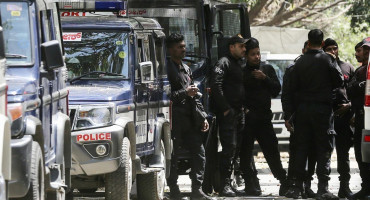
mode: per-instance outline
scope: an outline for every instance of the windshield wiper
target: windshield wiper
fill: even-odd
[[[93,74],[97,74],[101,75],[99,74],[114,76],[124,76],[124,75],[116,73],[107,72],[99,71],[91,71],[93,72],[89,72],[80,76],[74,78],[68,81],[72,84],[72,82],[73,82],[89,75]]]
[[[27,56],[20,54],[8,54],[7,52],[6,57],[7,58],[27,58]]]

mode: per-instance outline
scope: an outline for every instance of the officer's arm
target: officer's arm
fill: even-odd
[[[281,99],[282,107],[284,114],[284,118],[285,120],[289,120],[292,114],[293,110],[293,106],[292,95],[289,93],[291,92],[289,88],[289,79],[291,71],[291,67],[289,68],[287,68],[285,73],[283,77],[282,92]]]
[[[267,69],[266,72],[267,72],[266,74],[265,83],[267,84],[271,91],[271,96],[274,98],[278,96],[280,92],[281,88],[281,85],[279,80],[273,67],[269,65],[267,65],[266,68]]]
[[[354,75],[350,81],[348,85],[347,92],[347,93],[350,98],[351,99],[359,94],[362,94],[365,89],[365,83],[363,81],[359,80],[359,78],[361,67],[356,70]]]
[[[230,105],[227,102],[224,96],[223,89],[223,83],[227,65],[226,63],[217,62],[214,68],[211,73],[211,85],[210,83],[211,89],[211,94],[214,101],[218,109],[222,112],[224,112],[230,109]]]
[[[331,56],[330,55],[331,60],[330,61],[329,68],[331,79],[333,89],[336,88],[343,86],[344,80],[343,76],[342,71],[339,66],[336,60]]]
[[[180,84],[176,82],[176,78],[178,75],[176,70],[174,70],[174,67],[176,66],[171,65],[171,62],[167,62],[167,71],[168,77],[171,87],[171,93],[170,97],[171,101],[175,103],[179,103],[186,99],[187,97],[187,93],[185,89],[185,88],[182,87],[178,88],[174,87]]]

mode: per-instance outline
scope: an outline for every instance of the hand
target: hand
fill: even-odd
[[[208,131],[209,129],[209,124],[207,120],[205,118],[205,122],[204,120],[203,125],[201,131],[204,132]]]
[[[341,116],[347,112],[350,108],[350,104],[346,103],[348,104],[340,104],[338,109],[334,112],[335,116]]]
[[[293,132],[294,132],[294,128],[293,127],[288,120],[285,120],[285,127],[286,127],[288,131]]]
[[[198,90],[198,88],[196,87],[197,86],[191,85],[187,87],[186,90],[188,96],[193,97],[197,94]]]
[[[230,109],[229,109],[223,113],[225,117],[230,111]]]
[[[252,76],[257,79],[262,80],[263,80],[267,77],[266,76],[261,70],[255,70],[253,71],[252,72]]]

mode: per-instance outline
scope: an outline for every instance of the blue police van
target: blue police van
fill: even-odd
[[[72,187],[83,193],[92,193],[101,187],[105,187],[105,199],[129,199],[135,195],[140,199],[162,199],[164,195],[165,179],[169,174],[169,168],[171,156],[170,125],[169,120],[170,115],[168,95],[169,87],[165,67],[165,36],[158,22],[149,18],[136,17],[128,18],[112,15],[112,11],[118,11],[124,9],[125,3],[114,1],[101,3],[96,1],[94,5],[88,3],[72,4],[67,1],[59,3],[60,13],[62,20],[63,38],[66,55],[67,72],[68,76],[69,106],[72,131]],[[135,185],[137,193],[130,192]]]
[[[7,97],[8,102],[7,107],[9,116],[11,120],[11,163],[12,171],[9,183],[9,197],[14,198],[40,200],[47,199],[64,199],[66,190],[70,184],[69,173],[71,165],[71,155],[70,122],[67,113],[67,98],[68,92],[65,86],[65,66],[61,44],[61,33],[56,4],[47,0],[10,0],[0,2],[0,9],[1,25],[3,29],[5,45],[5,53],[7,68],[5,77],[8,86]]]

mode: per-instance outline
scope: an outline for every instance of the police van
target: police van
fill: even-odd
[[[130,199],[132,185],[137,186],[137,199],[162,199],[164,195],[165,178],[169,176],[169,169],[171,158],[170,122],[169,100],[167,96],[169,89],[165,66],[165,36],[159,23],[155,19],[139,17],[125,17],[117,16],[119,11],[125,9],[127,3],[123,1],[89,1],[71,4],[67,1],[58,3],[62,20],[63,37],[67,66],[69,98],[69,105],[72,133],[72,187],[84,193],[92,193],[101,187],[105,187],[105,199]]]
[[[71,163],[70,128],[69,118],[67,114],[67,98],[68,92],[65,88],[65,65],[61,45],[61,33],[56,4],[46,0],[13,0],[15,1],[0,2],[0,13],[4,36],[5,46],[5,53],[7,68],[5,77],[8,85],[7,98],[8,102],[7,107],[11,123],[11,144],[12,154],[11,161],[12,171],[9,183],[9,198],[15,198],[40,200],[47,199],[64,199],[66,191],[69,185],[69,172]]]
[[[7,198],[8,186],[8,181],[10,180],[11,170],[11,158],[10,137],[11,133],[10,132],[10,122],[7,116],[7,97],[6,99],[7,91],[7,85],[5,79],[6,64],[5,57],[5,52],[3,36],[3,30],[0,26],[0,200],[5,200],[9,198]]]

